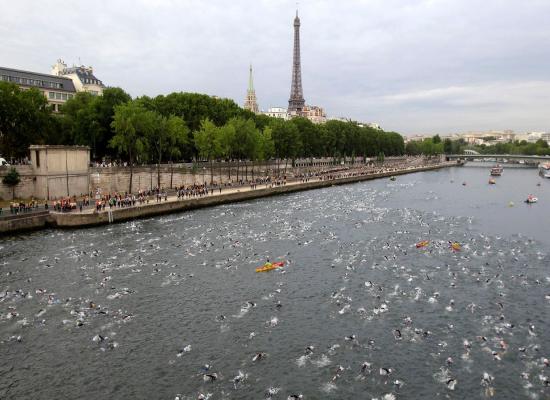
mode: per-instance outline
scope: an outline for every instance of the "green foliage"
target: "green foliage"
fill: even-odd
[[[406,154],[411,155],[426,155],[430,156],[444,153],[444,144],[440,140],[436,144],[432,138],[428,138],[420,141],[409,141],[406,146],[405,149]]]
[[[482,154],[504,154],[527,155],[550,155],[550,148],[547,142],[539,138],[535,143],[530,143],[524,140],[504,143],[498,143],[491,145],[481,145],[469,147],[472,149],[477,151]]]
[[[6,82],[0,82],[0,154],[7,158],[20,158],[25,157],[28,153],[28,147],[32,144],[43,144],[47,143],[46,138],[50,136],[55,126],[55,124],[51,116],[51,111],[44,96],[38,89],[34,88],[27,90],[21,90],[17,85]]]
[[[402,136],[394,132],[385,132],[361,126],[354,122],[330,121],[322,125],[317,125],[304,118],[296,118],[286,121],[252,113],[239,107],[234,101],[195,93],[174,93],[153,97],[143,96],[134,100],[120,88],[106,88],[101,96],[94,96],[82,91],[66,102],[61,114],[52,114],[44,95],[37,90],[21,90],[15,85],[0,81],[0,153],[7,157],[21,157],[26,155],[30,144],[90,145],[93,160],[117,156],[131,163],[152,161],[159,164],[164,160],[194,159],[198,156],[209,159],[264,160],[274,157],[289,159],[301,157],[349,157],[362,156],[375,157],[381,152],[388,156],[404,154],[405,148]],[[206,143],[204,138],[217,141],[212,147]]]
[[[12,188],[12,199],[16,198],[15,197],[15,188],[20,182],[21,181],[20,176],[18,172],[15,168],[11,168],[7,174],[3,177],[2,182],[4,184]]]

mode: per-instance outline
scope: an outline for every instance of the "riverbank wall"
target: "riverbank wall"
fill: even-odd
[[[352,176],[330,180],[315,180],[307,182],[290,183],[286,185],[254,189],[255,190],[243,189],[231,192],[196,198],[180,200],[172,200],[139,205],[134,207],[120,208],[98,212],[89,212],[85,213],[73,212],[68,213],[52,212],[38,216],[31,215],[26,218],[16,218],[5,220],[0,220],[0,234],[32,229],[39,229],[47,227],[60,228],[82,228],[121,222],[207,207],[256,199],[271,196],[352,183],[418,172],[435,170],[457,165],[453,162],[420,167],[410,168],[400,170]]]

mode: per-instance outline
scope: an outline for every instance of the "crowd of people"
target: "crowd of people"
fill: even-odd
[[[433,164],[440,160],[429,160],[417,157],[401,157],[393,159],[387,159],[384,163],[372,162],[366,164],[344,165],[333,166],[328,168],[310,167],[297,168],[286,171],[279,175],[257,177],[252,180],[240,179],[236,181],[204,183],[196,183],[180,186],[170,191],[170,195],[175,195],[177,200],[187,200],[221,193],[225,190],[236,190],[248,186],[252,191],[259,188],[271,188],[287,185],[287,183],[306,183],[314,180],[319,181],[332,180],[374,174],[385,173]],[[82,195],[78,198],[74,196],[52,201],[52,209],[58,212],[67,212],[77,210],[81,211],[85,208],[90,206],[90,199],[95,198],[95,212],[105,211],[108,206],[109,209],[130,207],[147,204],[151,201],[158,203],[168,201],[169,194],[167,189],[157,187],[149,190],[140,190],[136,193],[116,193]],[[34,200],[28,203],[10,203],[10,214],[16,214],[38,209],[38,203]],[[48,210],[48,203],[44,203],[44,209]],[[2,211],[0,207],[0,216]]]

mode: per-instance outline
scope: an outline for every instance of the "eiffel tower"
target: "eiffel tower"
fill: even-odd
[[[303,94],[301,75],[300,46],[300,37],[299,33],[300,25],[300,20],[298,16],[298,11],[296,11],[296,16],[294,20],[294,41],[293,62],[292,79],[290,99],[289,98],[288,114],[294,116],[298,116],[302,115],[305,102]]]

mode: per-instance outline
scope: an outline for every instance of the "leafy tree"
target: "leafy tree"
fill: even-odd
[[[18,172],[15,168],[11,168],[7,174],[3,177],[2,182],[4,184],[7,186],[12,188],[12,200],[16,199],[15,198],[15,188],[20,182],[20,176]]]
[[[209,119],[204,119],[199,130],[194,133],[195,145],[198,151],[200,157],[210,162],[211,176],[211,185],[213,182],[213,159],[217,157],[221,154],[222,150],[220,143],[221,135],[220,129]]]
[[[170,187],[172,188],[173,178],[173,166],[172,162],[173,158],[177,158],[181,157],[186,148],[189,144],[188,135],[188,129],[183,119],[172,115],[167,120],[166,126],[167,132],[167,151],[171,167]]]
[[[281,157],[285,159],[285,174],[289,158],[294,159],[298,156],[301,145],[298,128],[290,122],[282,120],[275,120],[271,125],[273,141],[274,141],[275,153],[278,160],[277,167],[279,172],[279,165]]]
[[[448,138],[446,138],[443,143],[443,150],[445,154],[452,154],[453,149],[453,145],[452,141]]]
[[[147,111],[135,101],[130,102],[116,106],[114,117],[112,124],[115,134],[108,144],[120,154],[124,154],[128,156],[130,171],[129,189],[128,192],[132,193],[133,166],[135,160],[146,156],[147,152],[147,138],[155,128],[154,124],[157,119],[154,113]]]
[[[34,88],[26,90],[22,90],[16,85],[11,83],[0,81],[0,153],[7,158],[20,158],[25,157],[28,153],[28,147],[32,144],[47,144],[46,138],[52,129],[52,118],[50,108],[45,97],[38,89]]]

